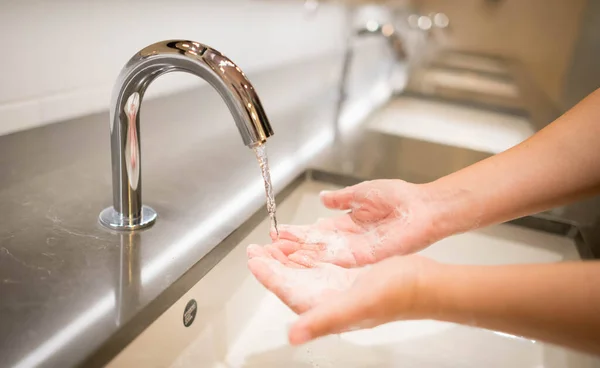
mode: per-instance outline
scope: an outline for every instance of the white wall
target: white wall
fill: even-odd
[[[198,41],[216,48],[232,59],[250,76],[254,72],[340,50],[343,46],[345,21],[345,13],[343,7],[332,5],[321,5],[315,14],[306,13],[302,1],[290,2],[247,0],[164,0],[160,1],[76,0],[5,0],[0,2],[0,43],[2,47],[0,58],[0,135],[107,109],[113,84],[122,66],[138,50],[152,43],[165,39],[182,38]],[[149,97],[177,91],[197,85],[200,81],[182,73],[160,77],[150,88]]]

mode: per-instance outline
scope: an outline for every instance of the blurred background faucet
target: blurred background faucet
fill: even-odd
[[[363,28],[359,28],[356,32],[357,36],[375,35],[379,35],[384,37],[387,39],[392,50],[393,56],[396,60],[403,60],[407,56],[403,41],[396,31],[392,23],[388,23],[382,24],[374,20],[369,20]]]
[[[144,94],[149,85],[159,76],[174,71],[181,71],[193,74],[207,81],[221,96],[230,110],[245,145],[251,147],[264,143],[273,133],[272,129],[257,94],[249,80],[239,67],[218,51],[197,42],[182,40],[171,40],[156,43],[145,48],[132,57],[122,70],[115,85],[111,102],[110,125],[113,186],[113,206],[102,211],[100,215],[100,223],[112,229],[123,230],[133,230],[150,226],[156,220],[157,214],[153,209],[142,205],[141,157],[140,128],[139,111]]]

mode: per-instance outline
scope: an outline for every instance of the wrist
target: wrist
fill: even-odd
[[[467,189],[450,187],[445,185],[439,181],[435,181],[427,184],[423,184],[424,198],[425,205],[428,209],[430,224],[430,231],[435,241],[439,240],[452,235],[469,231],[477,228],[481,225],[482,215],[482,210],[480,205],[471,191]]]
[[[448,314],[452,302],[448,300],[448,289],[453,286],[447,280],[454,280],[454,269],[461,266],[450,265],[441,263],[435,261],[430,261],[426,271],[421,273],[416,286],[414,315],[414,319],[429,319],[445,321],[449,318]]]

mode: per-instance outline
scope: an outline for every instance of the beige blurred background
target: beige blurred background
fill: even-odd
[[[497,55],[521,61],[536,83],[556,105],[562,105],[563,88],[578,37],[583,11],[586,5],[587,0],[507,0],[503,1],[463,0],[454,1],[440,0],[420,0],[414,2],[422,13],[441,12],[447,14],[451,22],[450,29],[437,39],[441,46],[458,50]]]

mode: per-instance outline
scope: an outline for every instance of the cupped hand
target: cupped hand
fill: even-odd
[[[327,208],[349,211],[343,215],[318,221],[314,224],[301,226],[279,225],[279,241],[275,241],[272,248],[297,263],[309,266],[315,262],[331,263],[345,267],[354,267],[373,263],[393,255],[413,253],[424,248],[440,238],[435,227],[436,206],[430,194],[423,185],[413,184],[398,180],[375,180],[362,183],[336,191],[320,193],[322,202]]]
[[[373,327],[393,320],[422,318],[426,313],[426,304],[420,296],[425,281],[439,263],[417,255],[390,258],[371,266],[349,269],[326,263],[318,262],[307,268],[292,261],[278,261],[265,248],[252,244],[248,249],[248,266],[257,279],[295,312],[301,314],[300,318],[294,323],[289,332],[289,339],[292,344],[301,344],[321,336],[362,328]]]
[[[285,258],[278,260],[264,247],[257,245],[250,245],[247,250],[249,260],[248,267],[260,283],[272,292],[296,313],[302,313],[350,288],[359,273],[359,269],[348,269],[322,262],[314,263],[311,268],[307,268]]]

